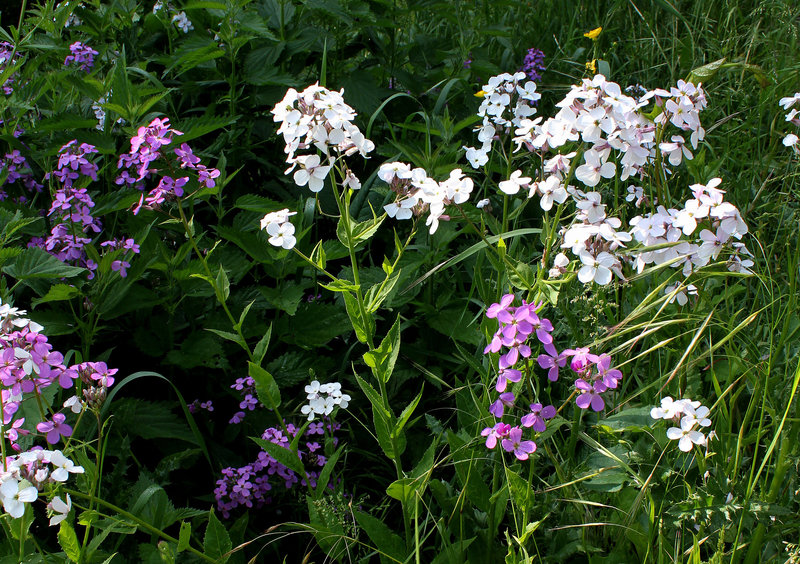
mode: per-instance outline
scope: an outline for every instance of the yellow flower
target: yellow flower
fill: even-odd
[[[584,33],[584,37],[586,37],[593,40],[596,40],[602,31],[603,27],[598,27],[586,33]]]
[[[486,96],[486,92],[482,90],[480,90],[474,94],[475,97],[482,98]]]
[[[591,71],[593,74],[596,73],[596,59],[594,59],[590,61],[585,63],[585,66],[587,71]]]

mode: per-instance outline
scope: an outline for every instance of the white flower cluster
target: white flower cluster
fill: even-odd
[[[378,177],[389,185],[398,196],[395,202],[383,206],[388,216],[400,220],[409,219],[413,216],[418,216],[426,211],[430,212],[425,222],[432,234],[437,230],[440,220],[448,220],[449,216],[444,215],[446,206],[452,204],[458,205],[467,201],[473,189],[473,181],[464,175],[461,169],[453,169],[446,180],[438,182],[428,177],[427,172],[421,168],[411,169],[410,165],[399,162],[383,163],[378,172]]]
[[[696,269],[707,265],[718,258],[722,250],[727,247],[732,251],[728,261],[728,269],[733,272],[751,273],[749,268],[753,266],[752,255],[740,240],[749,231],[738,210],[732,203],[724,201],[724,191],[718,188],[722,181],[718,178],[713,178],[706,185],[696,184],[689,186],[695,198],[687,200],[681,210],[658,206],[657,212],[631,218],[631,236],[646,247],[663,246],[663,248],[632,254],[635,268],[641,273],[646,265],[670,263],[673,268],[682,268],[683,277],[691,275]],[[685,239],[697,231],[700,223],[706,225],[693,242]],[[686,303],[688,297],[682,292],[677,295],[678,302],[682,305]],[[674,285],[665,290],[669,295],[677,289]],[[696,293],[696,288],[688,287],[689,293]]]
[[[289,217],[295,215],[297,212],[291,212],[287,209],[284,209],[266,214],[260,221],[261,229],[266,230],[270,237],[268,242],[274,246],[289,250],[294,247],[296,243],[296,238],[294,237],[295,229],[294,225],[289,222]]]
[[[784,110],[790,110],[785,116],[785,120],[800,128],[800,111],[798,108],[794,108],[795,105],[800,105],[800,92],[796,92],[793,96],[781,98],[778,102]],[[783,144],[788,147],[791,147],[796,153],[800,154],[800,139],[796,134],[790,133],[784,137]]]
[[[317,415],[324,416],[328,416],[337,406],[341,408],[347,408],[351,397],[341,392],[341,384],[337,382],[322,384],[315,380],[309,385],[304,387],[309,403],[301,408],[301,413],[307,416],[309,421],[313,421]]]
[[[661,400],[661,406],[652,408],[650,414],[653,419],[660,420],[668,420],[680,426],[668,428],[666,435],[671,440],[678,440],[680,451],[689,452],[695,445],[704,446],[712,436],[713,432],[706,436],[699,429],[711,426],[711,420],[707,417],[710,410],[699,402],[688,399],[674,400],[668,395]]]
[[[483,100],[479,108],[478,115],[483,118],[482,126],[476,129],[478,133],[478,140],[483,144],[479,148],[465,147],[467,159],[472,167],[476,169],[488,163],[488,155],[491,150],[492,141],[499,131],[508,131],[513,127],[521,127],[522,121],[537,113],[534,105],[542,96],[536,92],[536,83],[528,80],[523,86],[520,82],[526,78],[525,72],[518,72],[513,75],[506,73],[490,78],[487,84],[482,87]],[[513,100],[513,109],[509,110]]]
[[[84,473],[83,467],[76,465],[59,450],[52,451],[40,449],[33,449],[14,456],[8,456],[5,460],[5,471],[0,472],[0,492],[4,509],[12,518],[21,517],[25,511],[25,503],[31,503],[37,499],[40,491],[47,483],[65,483],[70,474]],[[55,525],[65,518],[71,507],[71,501],[68,495],[66,504],[60,497],[54,498],[48,506],[55,513],[50,521],[50,525]]]
[[[357,113],[343,101],[343,89],[338,92],[331,91],[315,83],[299,93],[290,87],[283,100],[271,110],[275,122],[280,122],[278,133],[283,135],[286,144],[285,151],[288,155],[286,162],[291,165],[284,174],[294,171],[293,179],[298,186],[308,186],[312,192],[319,192],[323,187],[325,178],[336,159],[359,152],[365,158],[375,147],[352,122]],[[354,190],[361,188],[360,181],[346,168],[345,185]],[[296,151],[309,149],[314,147],[324,154],[324,160],[316,153],[295,155]]]
[[[38,333],[43,331],[44,327],[35,322],[23,317],[27,312],[11,306],[0,302],[0,330],[4,333],[10,333],[17,330],[20,330],[26,327],[32,332]]]

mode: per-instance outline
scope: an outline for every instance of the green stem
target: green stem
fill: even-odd
[[[92,494],[85,494],[82,492],[66,488],[64,492],[69,494],[73,497],[89,500],[90,504],[97,504],[113,511],[122,517],[132,521],[144,530],[161,538],[168,542],[177,544],[178,540],[155,527],[131,513],[117,506],[103,500]],[[218,561],[208,556],[191,546],[187,546],[186,550],[192,553],[196,556],[206,561],[214,563]]]

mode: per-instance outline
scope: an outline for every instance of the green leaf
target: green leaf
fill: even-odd
[[[40,248],[32,247],[24,250],[11,265],[4,268],[6,274],[19,280],[65,278],[77,276],[87,271],[82,268],[69,266]]]
[[[239,344],[245,344],[238,334],[231,332],[224,331],[211,328],[207,328],[206,330],[217,335],[226,340]]]
[[[215,515],[213,509],[209,513],[209,520],[204,539],[204,551],[205,555],[216,560],[221,563],[227,562],[229,557],[227,554],[232,550],[232,544],[228,532],[219,520]]]
[[[378,348],[364,353],[363,358],[365,362],[371,369],[376,378],[384,383],[388,382],[392,374],[400,349],[400,317],[398,316],[387,335],[382,341]]]
[[[285,284],[277,288],[260,287],[259,290],[266,300],[275,308],[286,312],[291,316],[295,315],[305,293],[305,287],[298,285]]]
[[[383,303],[393,291],[396,287],[399,280],[402,269],[397,269],[389,274],[384,282],[370,287],[365,296],[365,308],[368,314],[377,311]]]
[[[58,540],[59,544],[71,562],[79,563],[81,552],[80,545],[75,532],[71,525],[65,520],[60,523],[58,535]]]
[[[34,298],[31,303],[33,308],[42,303],[69,300],[82,294],[76,287],[66,284],[57,284],[50,287],[46,295],[41,298]]]
[[[382,561],[384,561],[384,555],[401,562],[406,560],[406,551],[405,544],[401,537],[395,533],[381,520],[360,511],[356,511],[355,516],[359,526],[365,531],[370,540],[374,543]]]
[[[400,415],[392,432],[392,437],[400,437],[408,421],[421,400],[424,390],[424,386],[416,397],[405,409],[404,409]]]
[[[401,478],[391,483],[387,488],[386,493],[391,497],[401,502],[406,507],[412,500],[415,493],[422,481],[418,479],[408,478]]]
[[[358,299],[349,292],[344,292],[343,295],[348,316],[355,332],[356,336],[361,343],[368,343],[374,333],[375,325],[374,319],[370,314],[363,315],[358,303]]]
[[[272,324],[270,324],[267,330],[257,344],[254,350],[254,359],[257,364],[261,364],[266,354],[271,338],[272,328]]]
[[[230,294],[230,281],[224,268],[220,265],[218,273],[216,277],[216,283],[214,287],[218,301],[222,304],[225,304]]]
[[[349,222],[350,228],[350,233],[348,237],[347,229],[348,221],[343,216],[337,224],[337,237],[344,246],[348,248],[355,247],[359,244],[366,241],[375,234],[386,217],[385,215],[358,223]]]
[[[374,409],[378,409],[387,419],[391,414],[384,406],[380,394],[367,382],[362,378],[356,374],[355,377],[358,384],[370,402]]]
[[[276,444],[258,437],[252,437],[250,438],[277,461],[281,464],[294,471],[301,476],[305,476],[305,469],[298,455],[290,450]]]
[[[180,525],[179,536],[177,546],[177,552],[179,553],[185,550],[189,547],[190,543],[191,533],[191,523],[186,521],[182,521]]]
[[[272,375],[258,365],[252,362],[248,362],[248,375],[253,378],[259,399],[263,404],[271,409],[275,409],[279,407],[281,403],[281,399],[280,390]]]
[[[329,457],[319,475],[315,492],[315,497],[320,498],[327,490],[330,478],[336,463],[345,445],[340,445],[331,457]]]
[[[719,70],[726,61],[726,58],[723,58],[693,69],[690,73],[687,80],[692,83],[696,84],[701,82],[705,84],[716,76]]]

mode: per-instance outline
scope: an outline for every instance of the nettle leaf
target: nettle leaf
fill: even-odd
[[[180,143],[184,143],[238,122],[239,116],[230,117],[216,116],[204,116],[182,119],[173,126],[184,134],[177,139]]]
[[[11,265],[6,266],[4,270],[6,274],[19,280],[66,278],[77,276],[85,273],[86,269],[67,265],[42,249],[36,247],[32,247],[24,250]]]
[[[306,347],[316,347],[326,344],[334,338],[349,331],[349,323],[347,314],[339,307],[321,302],[301,303],[294,317],[282,317],[275,322],[275,335],[280,335],[283,341]]]
[[[227,562],[229,558],[228,554],[232,548],[232,543],[227,530],[214,513],[213,508],[209,514],[209,519],[204,538],[203,546],[205,555],[210,557],[221,563]]]
[[[295,315],[300,304],[305,294],[305,289],[309,286],[305,285],[293,285],[285,284],[277,288],[260,287],[259,290],[266,300],[275,308],[285,312],[291,316]]]
[[[295,349],[287,352],[276,358],[267,364],[266,368],[276,379],[280,386],[291,386],[309,380],[311,370],[320,374],[324,374],[334,370],[334,362],[332,358],[315,354],[309,354],[304,351]]]
[[[81,553],[80,543],[78,541],[77,536],[72,526],[65,520],[60,523],[58,535],[58,540],[59,544],[70,561],[77,563],[80,561]]]
[[[65,284],[56,284],[49,289],[46,295],[41,298],[36,298],[32,300],[32,307],[35,308],[38,304],[58,301],[65,301],[81,295],[81,293],[79,289],[73,286]]]
[[[179,439],[193,444],[197,444],[196,440],[185,421],[172,412],[173,403],[167,402],[155,402],[132,398],[124,398],[114,403],[114,415],[117,422],[114,428],[132,436],[136,436],[146,439]]]

